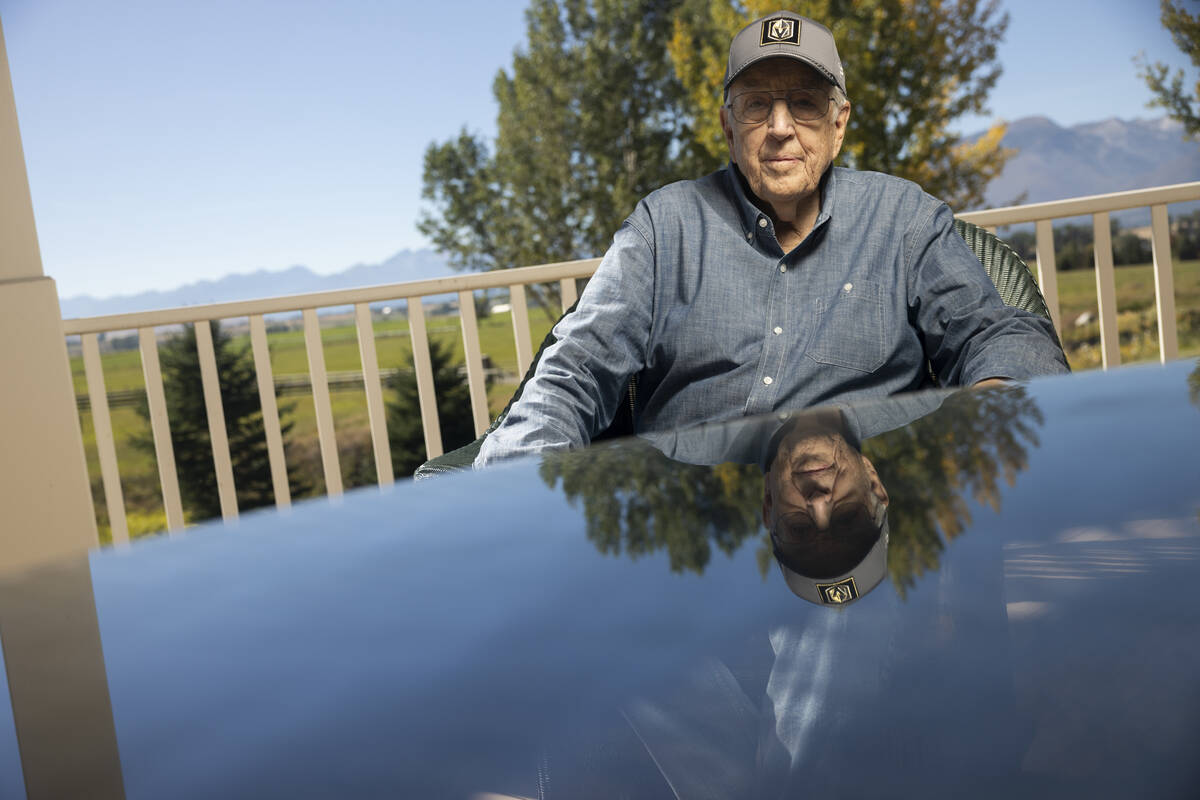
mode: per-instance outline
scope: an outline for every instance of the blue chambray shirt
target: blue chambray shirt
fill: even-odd
[[[968,385],[991,376],[1024,379],[1069,371],[1049,320],[1004,305],[980,262],[953,229],[951,209],[909,181],[877,173],[831,168],[822,181],[820,213],[811,233],[788,254],[781,251],[770,217],[751,202],[740,174],[732,164],[699,180],[674,183],[647,196],[624,223],[572,313],[555,325],[556,343],[545,351],[532,378],[502,424],[485,440],[475,465],[542,450],[582,446],[611,423],[631,375],[638,375],[637,432],[658,431],[766,412],[888,396],[928,386],[927,359],[945,385]]]

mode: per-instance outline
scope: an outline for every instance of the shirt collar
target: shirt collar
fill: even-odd
[[[725,168],[728,183],[742,220],[744,233],[755,234],[759,231],[758,220],[763,217],[769,217],[764,210],[755,205],[753,198],[745,179],[736,164],[730,161]],[[820,199],[820,210],[814,226],[814,231],[818,229],[831,218],[831,213],[836,196],[837,169],[831,165],[826,171],[819,185]]]

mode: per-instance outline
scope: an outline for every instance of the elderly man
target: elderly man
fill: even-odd
[[[1050,322],[1004,305],[981,265],[952,227],[951,210],[911,182],[880,174],[833,167],[852,111],[833,36],[825,26],[783,10],[747,25],[732,40],[724,85],[726,102],[719,113],[731,157],[729,166],[700,180],[675,183],[648,195],[626,220],[578,304],[555,328],[556,338],[505,420],[485,441],[475,465],[524,453],[585,445],[612,421],[632,376],[637,380],[636,428],[645,433],[762,412],[895,394],[928,386],[928,363],[946,385],[968,385],[995,378],[1022,379],[1068,371]]]

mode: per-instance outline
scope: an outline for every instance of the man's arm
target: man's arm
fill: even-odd
[[[940,380],[946,385],[969,385],[996,378],[1023,380],[1038,376],[1070,372],[1049,320],[1031,313],[1006,306],[976,255],[953,229],[953,217],[948,207],[941,203],[924,219],[915,220],[906,235],[909,314],[920,332],[927,356]]]
[[[615,235],[613,243],[585,289],[574,312],[565,316],[553,329],[558,341],[544,352],[531,379],[501,425],[486,438],[474,463],[477,468],[500,460],[552,449],[564,449],[586,445],[610,424],[625,393],[629,378],[643,367],[653,314],[654,280],[654,257],[649,237],[640,230],[649,220],[635,221],[637,211]]]

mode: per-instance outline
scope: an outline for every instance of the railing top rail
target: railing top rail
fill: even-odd
[[[1185,183],[1016,206],[967,212],[958,215],[961,219],[983,226],[997,226],[1050,219],[1066,218],[1104,212],[1195,200],[1200,199],[1200,182]]]
[[[476,290],[506,287],[517,284],[546,283],[572,278],[589,277],[595,270],[601,259],[593,258],[450,277],[329,291],[298,294],[259,299],[199,305],[141,312],[67,319],[63,321],[64,334],[72,335],[188,323],[205,320],[243,317],[252,315],[293,312],[311,308],[334,307]]]

